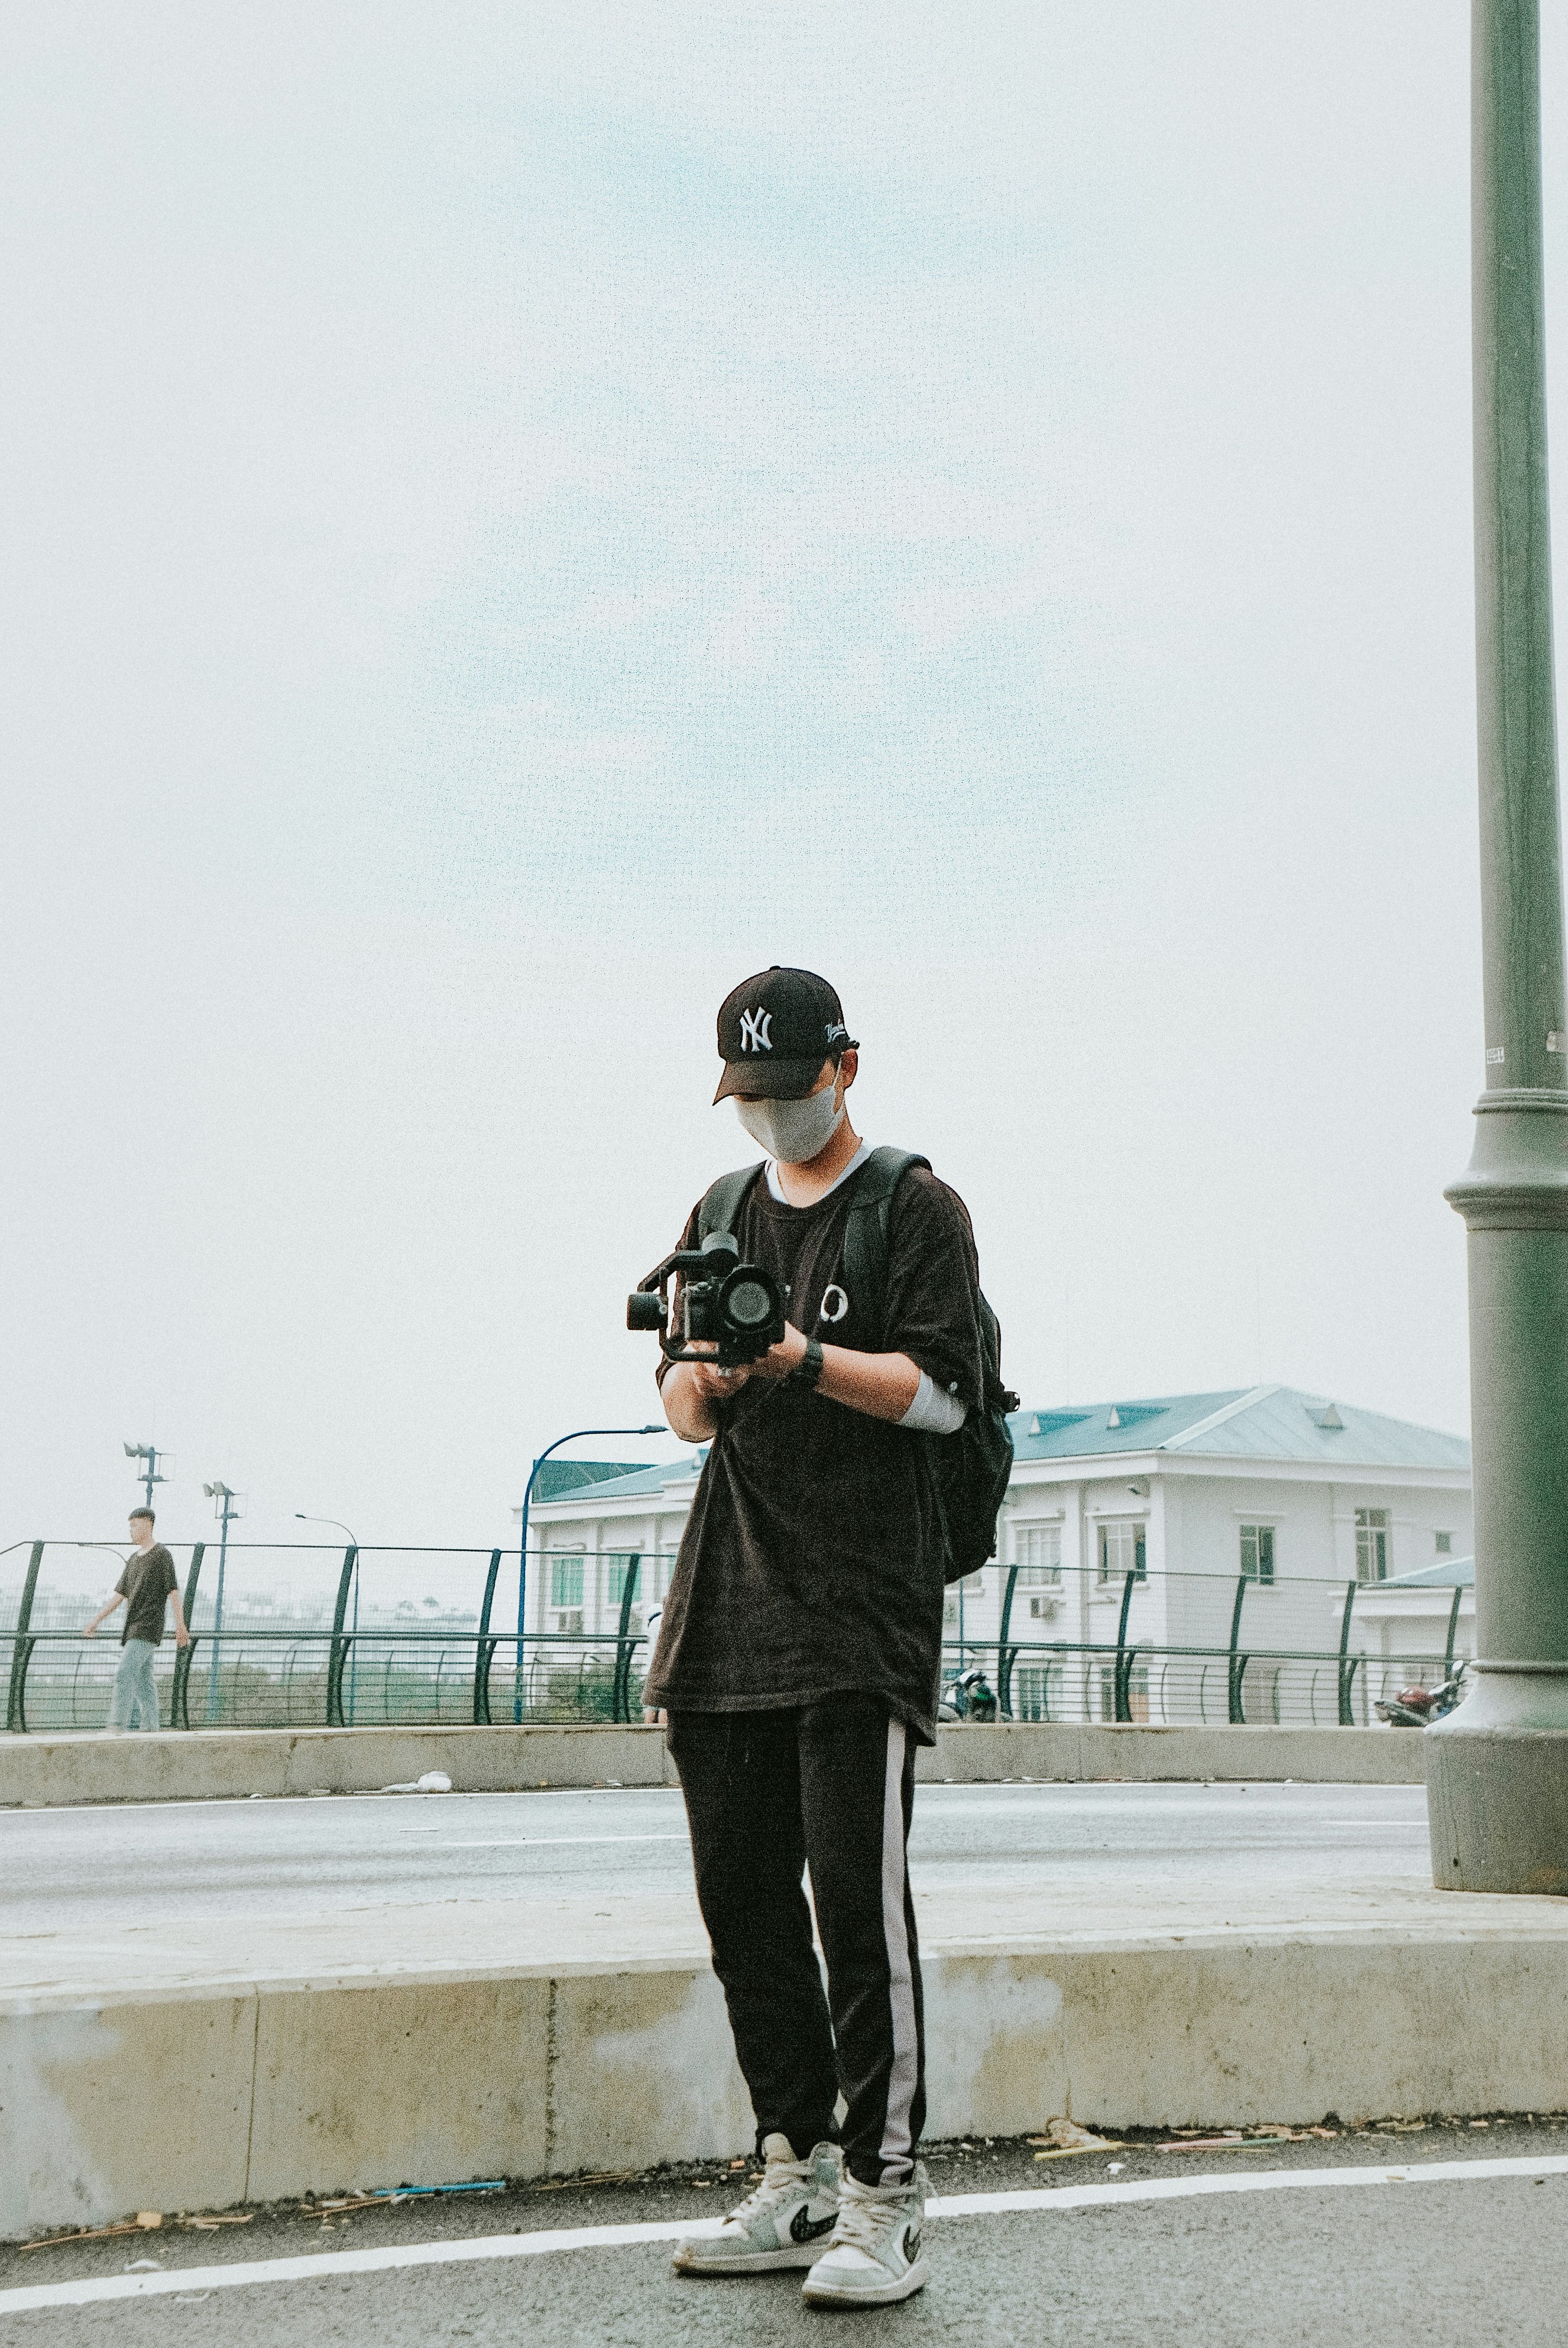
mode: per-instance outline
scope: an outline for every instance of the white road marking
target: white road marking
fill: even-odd
[[[524,1847],[575,1847],[580,1845],[686,1841],[689,1838],[684,1834],[659,1834],[509,1838],[481,1840],[451,1840],[440,1847],[450,1849],[478,1849]]]
[[[168,2271],[69,2281],[0,2291],[0,2315],[103,2302],[316,2279],[326,2276],[632,2247],[716,2233],[724,2220],[719,2216],[695,2220],[552,2230]],[[1333,2189],[1400,2183],[1466,2183],[1568,2174],[1568,2157],[1553,2157],[1191,2175],[1078,2188],[1032,2188],[932,2197],[925,2206],[929,2219],[947,2220],[1031,2212],[1046,2215],[1146,2202],[1293,2189]]]
[[[143,1801],[81,1803],[0,1807],[0,1827],[14,1820],[37,1820],[46,1827],[78,1816],[99,1817],[117,1816],[144,1809],[166,1811],[176,1807],[212,1812],[221,1807],[246,1808],[255,1798],[266,1802],[273,1812],[284,1806],[304,1809],[320,1797],[286,1794],[254,1797],[171,1797]],[[449,1796],[429,1795],[415,1797],[421,1807],[438,1801],[592,1800],[609,1795],[680,1795],[680,1787],[650,1785],[611,1788],[605,1786],[495,1788],[454,1788]],[[381,1789],[355,1788],[332,1797],[335,1800],[381,1800]],[[407,1797],[385,1797],[407,1804]]]

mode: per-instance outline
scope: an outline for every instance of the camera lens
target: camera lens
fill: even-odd
[[[733,1323],[747,1330],[761,1327],[768,1322],[773,1313],[773,1299],[769,1289],[758,1280],[740,1279],[728,1288],[724,1301],[727,1313]]]

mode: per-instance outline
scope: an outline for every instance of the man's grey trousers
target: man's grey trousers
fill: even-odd
[[[157,1647],[150,1641],[133,1638],[125,1641],[113,1688],[107,1725],[110,1729],[157,1730],[160,1725],[159,1704],[153,1673]]]

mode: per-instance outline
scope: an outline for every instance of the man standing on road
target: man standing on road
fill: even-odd
[[[160,1727],[159,1706],[153,1674],[154,1655],[164,1636],[167,1601],[172,1598],[177,1645],[190,1643],[173,1561],[168,1548],[154,1540],[154,1511],[145,1507],[132,1510],[129,1521],[134,1550],[117,1583],[114,1595],[84,1631],[83,1637],[92,1639],[100,1624],[123,1603],[128,1611],[121,1636],[122,1653],[114,1684],[107,1725],[111,1734],[129,1730],[155,1731]]]
[[[764,2178],[716,2235],[680,2245],[676,2270],[708,2276],[809,2266],[803,2295],[819,2305],[872,2305],[907,2299],[928,2280],[921,2243],[926,2178],[915,2157],[924,2113],[922,1982],[905,1859],[916,1746],[934,1742],[944,1606],[944,1538],[925,1457],[926,1437],[954,1435],[985,1391],[975,1246],[964,1202],[921,1164],[905,1169],[891,1200],[881,1298],[857,1294],[845,1261],[846,1227],[871,1150],[851,1126],[845,1100],[859,1064],[834,989],[812,973],[774,967],[735,990],[719,1012],[720,1098],[734,1097],[742,1126],[768,1153],[728,1224],[746,1261],[769,1270],[789,1296],[785,1337],[757,1363],[727,1371],[697,1361],[660,1364],[661,1399],[677,1435],[711,1443],[644,1690],[651,1716],[665,1713],[687,1809],[698,1894],[756,2120]],[[825,1997],[801,1877],[807,1865],[829,1980]],[[681,1245],[696,1241],[696,1210]]]

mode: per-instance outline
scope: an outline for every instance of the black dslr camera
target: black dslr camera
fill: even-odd
[[[764,1269],[740,1262],[738,1242],[728,1232],[713,1232],[696,1249],[676,1251],[655,1268],[627,1299],[627,1327],[633,1331],[659,1331],[662,1351],[670,1361],[698,1359],[723,1369],[756,1361],[784,1336],[787,1292]],[[694,1341],[717,1343],[717,1354],[695,1353]]]

